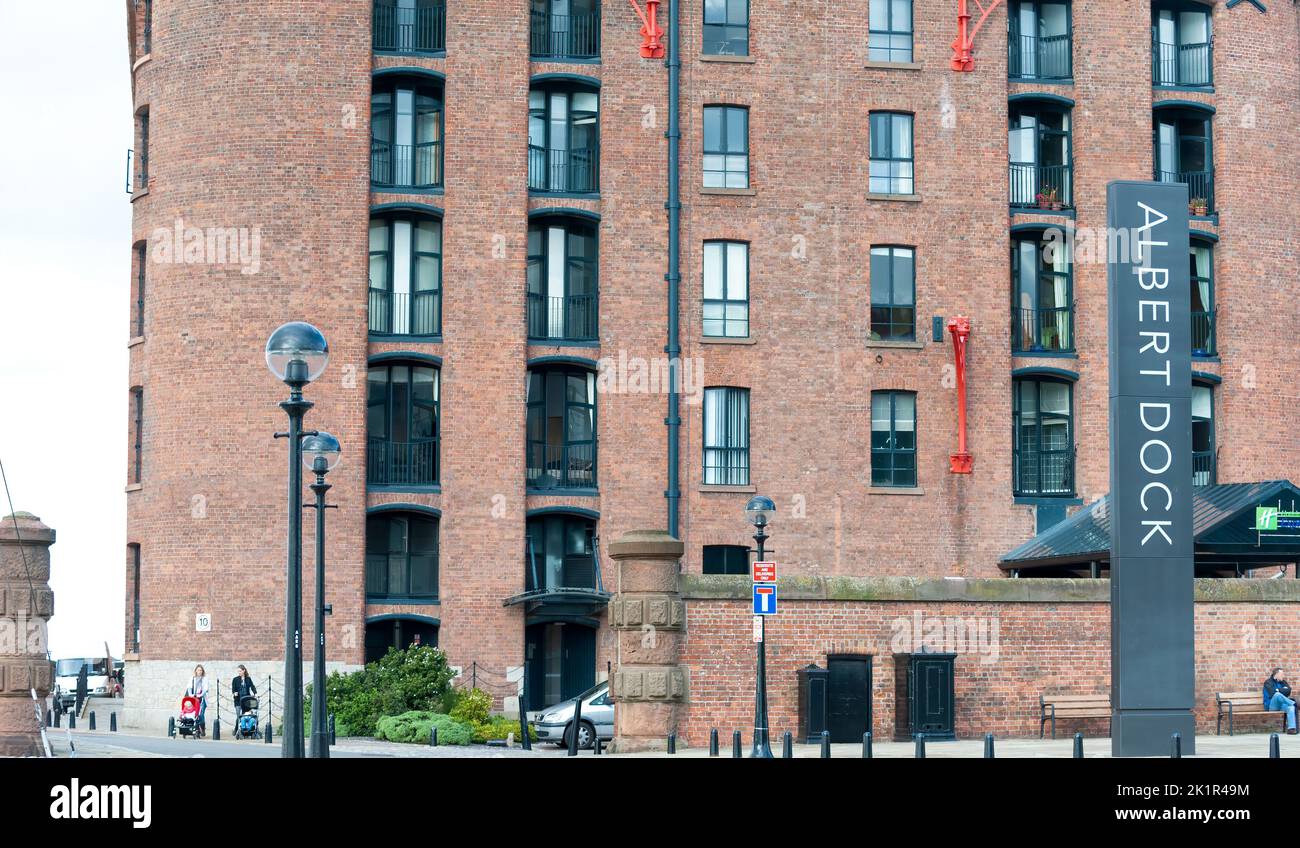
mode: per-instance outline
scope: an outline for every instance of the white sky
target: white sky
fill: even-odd
[[[55,615],[50,628],[50,649],[55,657],[102,654],[105,640],[120,658],[124,641],[125,497],[127,450],[131,206],[125,190],[126,152],[132,143],[132,116],[125,8],[122,0],[64,0],[59,4],[0,2],[0,111],[5,129],[0,136],[0,354],[0,452],[16,510],[34,513],[58,532],[52,551]],[[10,514],[0,489],[0,516]]]

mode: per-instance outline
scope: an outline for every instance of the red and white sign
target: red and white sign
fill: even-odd
[[[762,642],[764,634],[764,618],[760,615],[755,615],[753,622],[753,641],[756,643]]]
[[[777,581],[777,564],[774,562],[759,562],[755,561],[752,566],[752,572],[753,582],[758,583],[773,583]]]

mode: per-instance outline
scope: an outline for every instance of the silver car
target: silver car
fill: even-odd
[[[585,692],[577,698],[561,702],[545,709],[534,725],[539,741],[550,742],[562,746],[567,746],[573,722],[575,703],[580,699],[582,704],[578,734],[578,746],[584,749],[592,747],[597,736],[603,741],[611,740],[614,735],[614,707],[609,697],[607,682],[602,682]]]

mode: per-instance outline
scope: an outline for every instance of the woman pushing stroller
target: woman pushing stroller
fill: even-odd
[[[206,734],[206,726],[205,721],[208,691],[208,684],[205,674],[205,669],[201,664],[195,667],[195,671],[186,694],[198,700],[198,715],[195,730],[195,738],[203,738]]]

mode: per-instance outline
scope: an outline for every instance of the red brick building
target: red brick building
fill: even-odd
[[[665,137],[669,107],[663,62],[638,56],[640,22],[626,5],[590,0],[344,0],[211,4],[175,0],[127,0],[136,127],[130,331],[127,646],[140,709],[165,714],[196,661],[224,679],[239,661],[278,678],[283,639],[285,459],[281,386],[262,363],[262,344],[281,322],[306,319],[326,333],[332,354],[306,422],[342,440],[329,520],[329,656],[349,666],[420,635],[502,698],[514,693],[527,654],[535,707],[603,678],[614,651],[603,613],[612,578],[601,551],[628,530],[667,527]],[[1110,180],[1186,181],[1197,201],[1192,248],[1198,483],[1293,479],[1298,452],[1284,425],[1297,400],[1293,338],[1300,182],[1300,12],[1289,2],[1014,2],[997,4],[976,37],[973,73],[951,70],[958,2],[854,1],[826,10],[787,0],[692,0],[681,4],[681,340],[683,367],[679,526],[686,575],[745,568],[743,504],[756,491],[777,501],[773,553],[791,578],[998,578],[1001,555],[1108,491],[1106,266],[1094,249]],[[951,474],[957,415],[952,343],[939,327],[957,315],[970,318],[969,416],[973,474]],[[789,667],[824,661],[826,642],[876,644],[880,634],[821,633],[817,618]],[[714,601],[691,603],[690,645],[726,641],[703,614]],[[712,687],[707,652],[691,659],[693,692]],[[1297,617],[1296,597],[1257,614]],[[1023,615],[1026,628],[1053,617],[1040,608]],[[1073,236],[1071,247],[1052,253],[1053,233]]]

